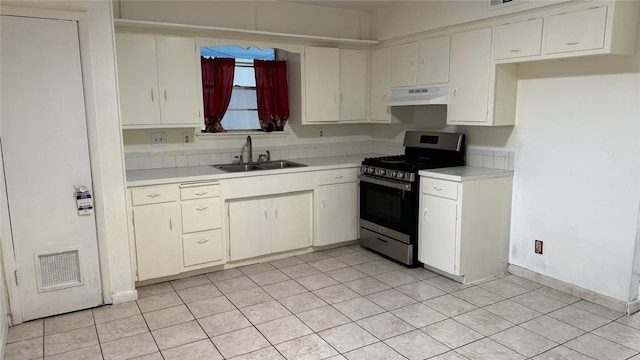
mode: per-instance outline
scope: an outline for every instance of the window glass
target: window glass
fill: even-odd
[[[212,57],[236,58],[236,65],[234,75],[234,86],[229,107],[222,121],[222,126],[227,130],[256,130],[260,128],[257,111],[257,102],[255,76],[253,64],[253,59],[270,60],[275,60],[275,50],[270,48],[266,49],[260,49],[253,47],[245,49],[237,46],[227,45],[226,46],[204,47],[201,48],[201,56],[209,58]]]

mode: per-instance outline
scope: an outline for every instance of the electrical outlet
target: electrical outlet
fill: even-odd
[[[182,138],[183,146],[191,146],[193,142],[193,134],[186,132],[184,133],[182,133]]]
[[[541,240],[535,240],[535,244],[534,249],[535,254],[539,254],[542,255],[543,253],[543,241]]]
[[[151,146],[154,147],[162,147],[166,146],[166,136],[167,138],[166,132],[152,132],[150,135]]]

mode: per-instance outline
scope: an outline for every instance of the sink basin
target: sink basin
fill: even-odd
[[[212,165],[216,168],[222,170],[226,172],[244,172],[260,170],[287,169],[285,168],[304,167],[308,165],[306,165],[286,160],[278,160],[264,163],[240,164],[232,164]]]

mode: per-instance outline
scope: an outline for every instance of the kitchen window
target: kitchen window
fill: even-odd
[[[235,65],[233,85],[229,106],[222,119],[221,124],[224,129],[228,131],[238,130],[242,131],[253,130],[260,130],[260,124],[258,118],[256,87],[255,72],[253,62],[254,59],[263,60],[275,60],[275,50],[271,48],[261,49],[254,47],[250,47],[245,49],[238,46],[224,45],[226,46],[204,47],[201,48],[201,56],[205,58],[235,58]]]

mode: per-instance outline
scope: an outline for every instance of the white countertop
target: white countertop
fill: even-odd
[[[263,170],[244,172],[225,172],[212,166],[206,166],[137,170],[126,171],[127,186],[130,187],[190,182],[207,181],[253,176],[259,176],[288,173],[311,171],[316,171],[326,169],[330,169],[354,167],[360,167],[361,163],[365,157],[370,157],[381,156],[378,154],[362,154],[358,155],[337,156],[299,159],[286,159],[291,161],[307,165],[307,167],[301,167],[285,169],[269,170]]]
[[[457,167],[453,167],[425,170],[421,170],[418,175],[422,176],[453,181],[461,182],[475,180],[494,178],[513,176],[513,171],[507,170],[488,168],[468,166],[459,166]]]

